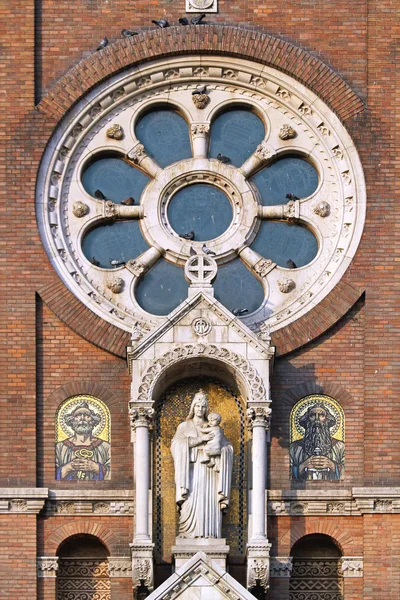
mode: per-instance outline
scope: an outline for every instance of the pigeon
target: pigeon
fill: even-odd
[[[211,256],[215,256],[216,254],[215,252],[207,247],[205,243],[202,246],[202,251],[206,254]]]
[[[181,238],[192,241],[193,240],[195,239],[195,235],[194,231],[189,231],[191,232],[185,233],[180,235]]]
[[[286,263],[287,267],[291,269],[296,269],[297,267],[296,263],[291,259],[289,258]]]
[[[190,24],[188,19],[186,17],[182,17],[180,18],[179,19],[179,24],[185,26]]]
[[[96,260],[94,256],[92,256],[92,258],[90,260],[91,264],[93,264],[95,266],[100,266],[100,261]]]
[[[247,308],[236,308],[232,310],[232,314],[233,314],[236,316],[241,316],[249,312]]]
[[[109,259],[109,261],[112,267],[116,268],[122,266],[123,266],[127,263],[124,261],[112,259]]]
[[[95,189],[94,196],[95,198],[101,200],[107,200],[107,198],[103,193],[101,190],[97,189],[96,191]]]
[[[217,160],[224,164],[231,162],[231,159],[228,157],[220,153],[218,153],[217,158]]]
[[[298,198],[295,194],[291,193],[287,193],[286,196],[287,199],[292,200],[299,200],[299,196]]]
[[[193,247],[192,245],[190,248],[190,256],[197,256],[197,252],[196,251]]]
[[[193,90],[192,95],[196,95],[205,94],[207,93],[207,85],[198,85],[194,91]]]
[[[138,33],[131,30],[126,29],[122,29],[121,33],[122,37],[126,38],[136,36],[134,35],[138,35]]]
[[[202,14],[200,15],[196,15],[191,18],[191,24],[194,25],[198,25],[205,24],[202,22],[205,17],[206,17],[206,14]]]
[[[96,50],[97,51],[99,51],[103,49],[107,46],[109,42],[108,43],[108,38],[105,36],[101,41],[98,46]]]
[[[152,23],[156,24],[157,26],[161,28],[165,28],[169,27],[169,24],[167,20],[165,19],[161,19],[159,20],[152,20]]]
[[[135,199],[132,197],[127,197],[126,199],[122,200],[120,204],[123,205],[127,206],[131,206],[135,204]]]

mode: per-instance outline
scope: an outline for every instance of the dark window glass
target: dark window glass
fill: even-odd
[[[318,244],[316,239],[312,232],[305,227],[297,225],[292,225],[283,222],[263,221],[261,225],[260,230],[251,248],[256,251],[265,258],[269,258],[280,266],[287,267],[286,262],[290,259],[295,262],[297,267],[303,266],[311,262],[318,252]]]
[[[289,202],[285,194],[293,194],[300,198],[304,198],[309,196],[318,188],[318,174],[315,168],[310,163],[303,159],[295,157],[287,157],[279,160],[266,167],[256,174],[251,180],[257,187],[260,193],[263,205],[270,205],[283,204]]]
[[[154,111],[146,114],[136,123],[135,132],[136,136],[145,147],[147,153],[163,168],[175,162],[192,157],[192,153],[189,135],[189,128],[184,118],[177,113],[169,109],[158,109]]]
[[[226,195],[219,189],[210,185],[202,184],[194,184],[179,190],[173,197],[168,206],[168,219],[172,228],[179,234],[195,231],[195,240],[202,241],[214,239],[224,233],[228,228],[232,220],[232,207],[230,202]]]
[[[260,282],[247,268],[240,259],[236,259],[224,265],[220,265],[218,269],[217,277],[214,283],[215,297],[218,300],[231,311],[236,308],[247,308],[249,313],[254,311],[262,304],[264,297],[264,291]]]
[[[84,238],[82,248],[84,254],[89,261],[93,257],[100,262],[99,267],[111,269],[110,260],[114,260],[127,261],[135,258],[149,248],[142,235],[137,221],[122,221],[101,225],[91,230]]]
[[[100,190],[107,198],[115,203],[119,203],[128,197],[132,197],[136,199],[136,204],[140,204],[140,197],[145,187],[149,181],[149,178],[139,170],[128,164],[119,158],[111,157],[105,157],[96,160],[90,164],[83,174],[82,179],[83,187],[91,196],[95,197],[95,191]]]
[[[185,279],[183,268],[179,267],[168,262],[164,259],[160,259],[138,284],[135,292],[136,300],[143,309],[152,314],[157,315],[167,315],[178,306],[181,302],[187,298],[188,292],[188,285]]]
[[[218,116],[212,124],[211,131],[210,148],[209,157],[216,158],[219,153],[230,158],[231,164],[240,167],[249,157],[254,152],[265,136],[265,128],[263,123],[259,117],[249,110],[243,109],[233,109]]]

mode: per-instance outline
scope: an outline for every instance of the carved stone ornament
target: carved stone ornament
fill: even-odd
[[[247,588],[251,589],[259,585],[268,591],[269,585],[269,574],[270,568],[269,559],[265,558],[248,558],[247,581]]]
[[[262,141],[262,143],[258,145],[256,150],[255,153],[256,157],[260,159],[261,160],[267,160],[272,157],[273,153],[266,143]]]
[[[108,502],[95,502],[92,507],[93,513],[98,514],[106,514],[110,513],[110,503]]]
[[[52,557],[37,557],[37,575],[39,578],[50,577],[55,577],[59,567],[58,562],[58,556]]]
[[[121,277],[116,277],[107,282],[107,288],[113,293],[118,294],[122,292],[124,285],[124,281]]]
[[[287,204],[283,206],[283,214],[286,219],[292,219],[296,217],[296,208],[298,204],[299,201],[290,200]]]
[[[209,94],[196,94],[192,95],[192,100],[195,105],[198,109],[204,109],[207,105],[209,103],[210,99],[208,95]]]
[[[277,578],[288,578],[291,576],[293,565],[293,558],[289,556],[287,557],[277,557],[271,558],[270,565],[270,576]]]
[[[335,502],[331,502],[327,504],[327,508],[326,509],[328,513],[341,513],[345,512],[345,504],[346,503],[337,501]]]
[[[308,513],[309,508],[307,502],[303,502],[303,503],[299,502],[295,502],[290,504],[290,513],[296,515],[300,515]]]
[[[128,154],[128,158],[132,160],[132,161],[136,163],[140,163],[147,155],[144,145],[140,143],[138,143]]]
[[[363,577],[363,557],[342,557],[341,571],[342,571],[344,577]]]
[[[217,12],[217,0],[186,0],[186,12]]]
[[[11,500],[9,503],[9,510],[15,512],[26,512],[28,509],[28,503],[26,500],[18,499],[14,499],[16,500]]]
[[[247,427],[251,430],[255,427],[264,427],[267,429],[269,429],[272,410],[268,407],[251,407],[247,409],[246,414]]]
[[[186,277],[191,284],[210,284],[217,275],[217,263],[212,257],[199,254],[191,257],[187,260],[184,268]]]
[[[145,558],[143,559],[135,559],[133,562],[133,574],[132,572],[133,587],[138,587],[142,585],[148,589],[152,589],[153,585],[153,575],[152,573],[153,569],[152,560]]]
[[[110,219],[114,219],[117,215],[117,207],[112,201],[108,200],[103,203],[104,211],[104,217]]]
[[[73,203],[72,207],[72,211],[75,217],[80,218],[81,218],[89,213],[89,206],[81,201],[77,201]]]
[[[203,317],[197,317],[192,323],[192,328],[195,333],[200,336],[208,334],[211,330],[212,326],[208,319],[207,319]]]
[[[191,130],[193,137],[201,137],[205,136],[209,133],[210,129],[210,128],[209,124],[194,124],[191,126]]]
[[[134,407],[129,410],[130,419],[132,428],[136,429],[138,427],[146,427],[151,428],[153,423],[154,414],[155,410],[151,408],[141,407],[137,407],[139,408]]]
[[[108,557],[108,572],[110,577],[126,578],[130,578],[132,575],[132,559],[129,557]]]
[[[113,124],[112,126],[108,128],[106,132],[106,136],[111,139],[119,140],[123,140],[124,134],[122,127],[118,124]]]
[[[278,280],[277,284],[280,291],[281,292],[286,294],[293,290],[295,287],[295,282],[291,279],[285,277],[279,280]]]
[[[393,503],[392,500],[384,500],[380,499],[375,501],[374,502],[374,511],[379,512],[392,512],[393,507]]]
[[[281,128],[279,132],[279,138],[283,140],[292,139],[296,137],[296,131],[290,125],[286,124],[281,127]]]
[[[273,262],[271,259],[260,259],[254,266],[254,270],[260,277],[264,277],[268,274],[271,269]]]
[[[148,269],[148,266],[137,259],[132,259],[132,260],[127,261],[126,266],[128,269],[135,277],[139,277],[146,273]]]
[[[141,325],[139,322],[136,322],[133,327],[132,329],[132,333],[131,340],[135,342],[140,340],[145,334],[145,330]]]
[[[327,201],[323,201],[319,203],[313,208],[314,213],[323,218],[329,216],[330,212],[330,205]]]
[[[265,342],[269,342],[270,343],[272,338],[271,337],[270,329],[270,325],[264,322],[260,327],[260,330],[258,334],[258,338],[263,341]]]

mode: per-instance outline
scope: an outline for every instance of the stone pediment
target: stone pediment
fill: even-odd
[[[150,347],[159,346],[158,350],[166,350],[173,345],[187,343],[221,344],[228,347],[235,345],[237,350],[242,349],[241,355],[248,355],[247,345],[251,347],[251,356],[245,356],[248,358],[270,360],[274,354],[274,348],[270,346],[270,338],[267,333],[264,340],[257,336],[217,300],[207,293],[200,292],[193,297],[190,297],[184,301],[172,312],[166,317],[165,321],[144,336],[128,350],[129,360],[135,360],[142,358],[154,358],[162,352],[148,353]]]
[[[211,562],[203,552],[198,552],[161,585],[148,596],[148,600],[195,600],[254,600],[254,596],[220,567],[214,563]]]

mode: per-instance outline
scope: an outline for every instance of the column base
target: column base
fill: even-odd
[[[130,544],[132,559],[132,577],[133,587],[136,588],[142,586],[146,587],[151,592],[154,588],[154,569],[153,552],[154,544],[150,542],[142,541],[137,540]]]
[[[226,538],[178,538],[176,540],[176,545],[172,547],[172,553],[175,559],[175,568],[178,569],[184,565],[188,560],[198,552],[202,552],[214,563],[226,571],[226,560],[229,553],[229,545],[226,544]]]

